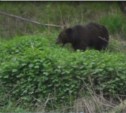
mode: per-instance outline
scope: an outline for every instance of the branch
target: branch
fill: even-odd
[[[20,20],[29,22],[43,26],[48,26],[53,27],[62,28],[62,26],[61,25],[49,24],[43,24],[37,21],[32,20],[19,16],[11,14],[1,11],[0,10],[0,15],[2,15],[14,18],[20,19]]]

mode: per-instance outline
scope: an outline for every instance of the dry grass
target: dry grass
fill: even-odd
[[[114,108],[115,104],[114,105],[111,101],[107,101],[103,96],[92,95],[92,96],[86,98],[84,97],[76,100],[74,106],[75,112],[78,113],[82,112],[87,113],[102,113],[108,111],[113,108]]]
[[[110,42],[108,47],[110,51],[117,52],[121,52],[126,53],[126,40],[123,40],[119,34],[114,34],[116,35],[110,35]]]
[[[50,111],[50,113],[126,113],[126,100],[121,100],[121,102],[116,102],[112,99],[108,100],[103,97],[103,95],[99,95],[93,94],[91,95],[87,97],[87,96],[80,98],[76,99],[73,104],[74,105],[68,106],[62,106],[62,108],[55,110],[55,109]],[[48,101],[44,101],[46,102],[44,103],[39,105],[36,109],[35,111],[38,112],[45,113],[47,111],[46,108],[45,104]]]

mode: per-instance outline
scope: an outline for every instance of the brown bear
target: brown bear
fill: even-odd
[[[63,46],[67,43],[71,43],[73,48],[74,48],[74,50],[80,49],[81,50],[86,50],[86,48],[92,48],[97,50],[101,50],[106,48],[108,44],[109,38],[108,30],[107,30],[105,26],[97,24],[98,23],[89,23],[89,24],[82,26],[84,25],[77,25],[63,30],[59,35],[56,42],[58,44],[63,44]]]

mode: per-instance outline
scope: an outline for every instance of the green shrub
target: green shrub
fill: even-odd
[[[69,51],[67,49],[59,47],[54,44],[50,45],[52,41],[40,37],[32,40],[32,44],[34,41],[34,50],[31,46],[31,38],[21,38],[19,42],[15,44],[15,39],[6,43],[11,46],[9,52],[9,48],[4,47],[3,51],[6,51],[3,57],[0,67],[0,80],[3,86],[7,89],[6,92],[10,94],[9,96],[14,100],[20,100],[23,104],[27,104],[31,105],[36,102],[39,102],[35,99],[42,100],[46,100],[48,94],[56,99],[52,100],[57,106],[56,102],[59,105],[64,102],[73,101],[79,93],[81,88],[84,88],[86,93],[88,87],[90,88],[92,84],[96,92],[104,91],[102,92],[106,95],[113,95],[120,94],[124,95],[126,87],[126,64],[125,55],[121,53],[117,54],[106,52],[101,52],[93,50],[88,50],[84,52],[79,51],[75,52]],[[15,47],[17,45],[22,50],[18,53],[12,53],[13,50],[11,48]]]
[[[121,33],[119,32],[124,33],[125,33],[126,24],[124,23],[126,23],[125,18],[123,15],[116,13],[118,14],[112,14],[105,16],[104,16],[100,19],[100,23],[106,26],[108,29],[110,33]]]

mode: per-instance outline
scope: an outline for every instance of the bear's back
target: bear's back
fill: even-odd
[[[78,40],[82,40],[83,39],[84,41],[84,37],[86,40],[86,38],[89,34],[89,31],[86,26],[82,25],[77,25],[72,28],[73,30],[73,36],[75,40],[77,39]]]
[[[105,37],[108,41],[109,33],[108,35],[108,30],[102,25],[100,25],[96,23],[90,23],[86,25],[77,25],[72,28],[73,30],[73,35],[74,37],[78,37],[79,39],[79,37],[84,38],[91,37],[89,38],[97,36]]]
[[[74,45],[83,45],[88,47],[95,48],[100,50],[104,44],[106,47],[108,43],[108,33],[107,29],[103,26],[96,23],[90,23],[86,25],[77,25],[73,27],[73,35]]]
[[[72,28],[73,30],[73,39],[76,40],[84,41],[85,43],[89,43],[88,42],[91,38],[96,36],[99,35],[99,29],[98,31],[99,28],[97,27],[100,27],[92,23],[89,24],[85,25],[77,25]]]

